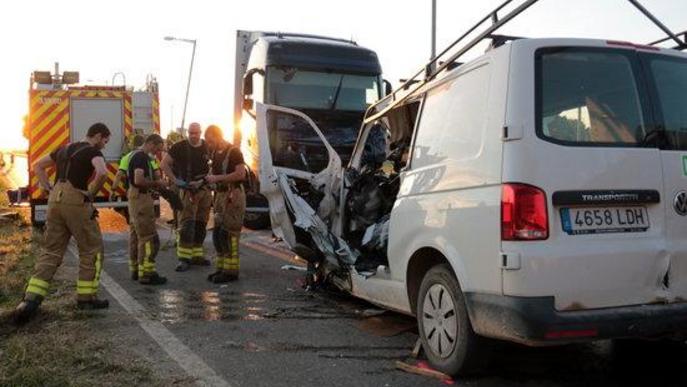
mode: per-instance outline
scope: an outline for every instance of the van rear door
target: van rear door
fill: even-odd
[[[535,58],[534,96],[535,109],[512,110],[519,105],[512,94],[509,99],[509,121],[535,112],[534,130],[519,141],[506,142],[504,146],[504,182],[534,185],[548,196],[548,235],[545,240],[503,241],[503,252],[519,254],[521,268],[502,272],[504,294],[527,296],[554,296],[556,310],[576,310],[662,302],[669,295],[663,281],[670,266],[666,251],[664,188],[661,154],[656,141],[654,120],[638,55],[635,50],[605,47],[601,44],[597,47],[551,47],[514,50],[514,74],[524,70]]]
[[[295,110],[272,105],[256,103],[256,125],[260,155],[259,166],[260,193],[266,197],[269,203],[270,217],[274,233],[285,241],[294,252],[309,260],[320,260],[326,258],[337,264],[352,264],[356,258],[345,243],[331,233],[328,225],[337,207],[337,203],[334,194],[341,171],[341,160],[314,122],[307,116]]]
[[[663,280],[663,285],[669,292],[668,302],[678,302],[687,300],[687,102],[687,56],[681,54],[663,55],[646,53],[642,57],[645,71],[647,75],[650,92],[659,128],[664,130],[661,137],[661,156],[664,184],[663,196],[666,219],[666,251],[669,267]]]

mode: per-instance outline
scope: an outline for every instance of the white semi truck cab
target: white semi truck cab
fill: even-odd
[[[247,165],[251,171],[251,182],[248,186],[248,207],[244,224],[251,228],[266,228],[269,223],[268,201],[258,193],[257,177],[260,157],[255,130],[255,103],[272,104],[301,111],[313,119],[344,162],[349,161],[366,109],[383,96],[385,90],[380,63],[374,51],[357,45],[354,41],[313,35],[239,30],[236,36],[236,60],[234,106],[234,144],[240,144]],[[314,145],[309,131],[295,127],[288,139],[292,155],[285,155],[297,162],[304,160],[301,155],[308,153]],[[326,163],[327,155],[321,154],[321,161]]]

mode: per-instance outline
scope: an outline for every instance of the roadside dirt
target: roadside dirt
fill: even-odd
[[[126,385],[167,386],[173,384],[179,386],[191,385],[193,381],[168,373],[163,375],[152,367],[150,360],[145,359],[145,353],[138,354],[132,350],[133,341],[138,340],[135,325],[130,328],[131,337],[120,338],[116,335],[130,317],[119,313],[114,320],[104,313],[79,311],[74,307],[76,268],[75,262],[63,265],[51,286],[51,292],[43,303],[41,310],[34,320],[22,327],[17,327],[11,323],[11,311],[20,301],[27,280],[31,274],[43,235],[28,224],[26,211],[20,211],[20,219],[0,223],[0,386],[119,386]],[[5,192],[8,183],[0,175],[0,210],[8,210]],[[104,224],[107,228],[120,227],[116,217],[109,217],[112,224]]]

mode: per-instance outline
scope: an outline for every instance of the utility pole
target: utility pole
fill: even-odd
[[[195,55],[196,47],[196,41],[194,38],[193,42],[193,46],[191,62],[190,66],[188,79],[185,99],[182,120],[182,128],[185,128],[185,120],[187,108],[188,99],[189,95],[191,80],[192,73]]]

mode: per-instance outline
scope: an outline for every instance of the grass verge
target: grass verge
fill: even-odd
[[[74,281],[53,281],[50,293],[43,303],[40,313],[27,325],[18,328],[11,323],[11,313],[16,304],[20,302],[26,282],[30,275],[39,251],[41,233],[32,229],[23,217],[17,220],[0,222],[0,386],[112,386],[135,385],[158,386],[168,385],[152,372],[145,362],[140,361],[125,349],[117,347],[109,337],[104,337],[94,319],[104,315],[100,313],[78,311],[74,305]],[[0,196],[4,196],[5,182],[0,175]],[[0,200],[0,210],[7,210],[6,206]]]

